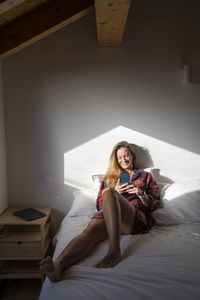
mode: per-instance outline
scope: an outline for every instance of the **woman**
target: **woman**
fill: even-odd
[[[127,235],[150,231],[153,221],[151,211],[157,208],[160,204],[158,188],[151,174],[143,170],[134,168],[135,154],[127,142],[123,141],[115,145],[111,154],[109,165],[103,181],[102,181],[96,202],[97,212],[93,217],[91,221],[85,230],[71,241],[64,249],[54,262],[50,256],[41,261],[40,270],[52,281],[60,281],[62,272],[88,255],[96,245],[107,238],[109,239],[109,247],[107,255],[95,266],[98,268],[108,268],[113,267],[120,262],[121,258],[120,243],[120,235],[123,234]],[[125,183],[120,185],[120,172],[126,172],[130,174],[130,183]]]

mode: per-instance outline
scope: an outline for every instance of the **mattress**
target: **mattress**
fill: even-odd
[[[122,261],[112,269],[98,269],[94,267],[107,252],[108,246],[108,239],[99,244],[87,258],[65,271],[61,281],[54,283],[47,278],[44,281],[39,300],[53,300],[57,299],[62,300],[108,300],[112,299],[135,300],[157,299],[168,300],[186,300],[190,299],[195,300],[200,299],[200,257],[199,253],[200,245],[200,223],[194,222],[192,223],[176,224],[165,226],[155,226],[149,233],[134,235],[122,235],[121,238]],[[54,240],[56,244],[54,255],[54,260],[72,238],[78,234],[86,227],[90,220],[89,216],[80,216],[72,217],[66,216],[63,221],[60,229]]]

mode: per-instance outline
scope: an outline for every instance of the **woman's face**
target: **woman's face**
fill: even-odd
[[[127,148],[123,147],[121,147],[121,148],[117,150],[117,158],[118,162],[121,167],[122,168],[127,171],[133,169],[133,164],[132,157]]]

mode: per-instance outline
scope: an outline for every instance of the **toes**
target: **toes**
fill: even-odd
[[[61,276],[61,268],[59,263],[58,262],[56,263],[53,261],[51,257],[47,257],[43,263],[40,267],[41,272],[43,272],[52,282],[56,282],[60,280]]]
[[[51,272],[54,271],[55,267],[55,265],[51,257],[48,257],[46,258],[40,262],[39,267],[40,265],[40,270],[45,273],[47,272]]]
[[[52,262],[52,257],[51,256],[47,256],[46,260],[49,262]]]
[[[40,263],[40,266],[46,265],[50,265],[53,264],[53,261],[51,257],[49,255],[48,257],[43,259]]]
[[[46,265],[46,260],[43,260],[39,263],[40,267],[41,267],[45,265]]]
[[[44,258],[40,263],[41,266],[44,265],[52,263],[52,259],[49,255],[48,257]]]

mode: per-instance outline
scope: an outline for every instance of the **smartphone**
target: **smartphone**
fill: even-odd
[[[122,173],[120,173],[120,185],[124,184],[125,183],[131,184],[130,183],[130,174],[126,172]]]

